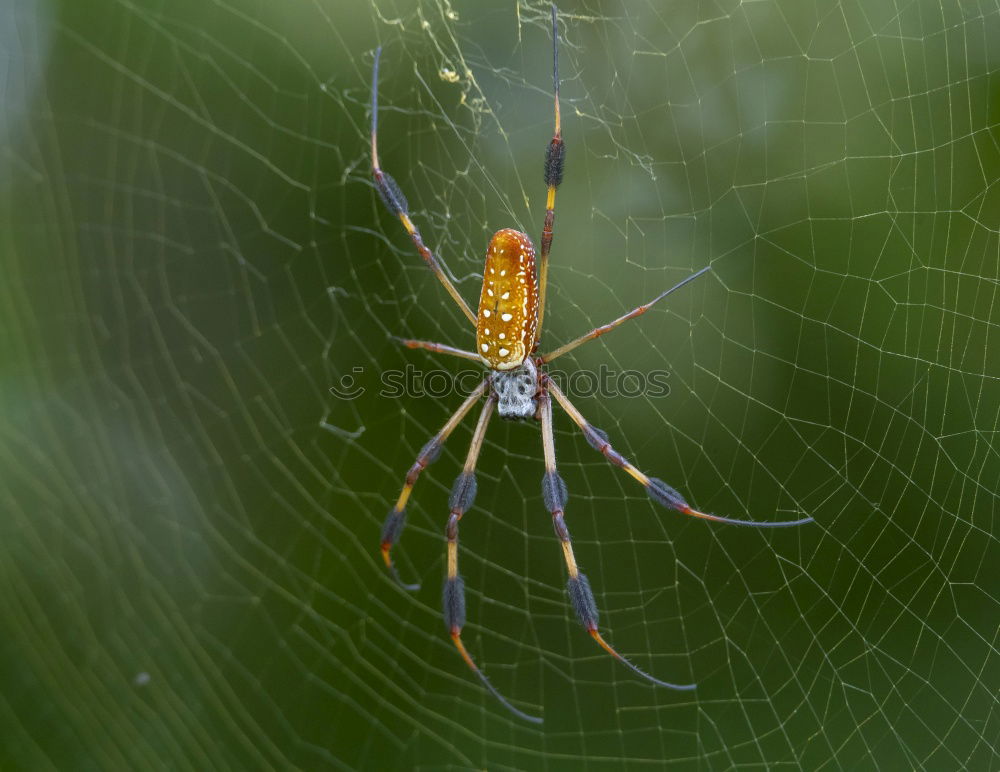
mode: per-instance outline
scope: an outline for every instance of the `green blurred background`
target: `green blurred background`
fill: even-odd
[[[560,413],[556,433],[578,558],[595,589],[607,637],[642,668],[670,681],[698,681],[696,693],[671,693],[645,685],[596,649],[567,607],[561,558],[540,495],[541,447],[535,426],[494,424],[481,460],[478,503],[463,521],[461,559],[470,601],[466,643],[495,684],[525,710],[545,715],[542,728],[519,723],[477,685],[451,647],[439,615],[447,492],[470,439],[469,420],[418,484],[398,557],[401,572],[424,586],[407,595],[384,576],[376,549],[381,522],[418,450],[461,397],[382,399],[378,374],[395,367],[461,369],[460,364],[397,348],[390,334],[470,346],[471,332],[374,194],[368,177],[367,104],[373,48],[383,45],[381,150],[428,242],[437,248],[471,304],[489,234],[508,225],[539,235],[545,199],[540,166],[551,129],[549,8],[541,3],[402,2],[57,2],[14,0],[0,11],[0,260],[0,384],[0,766],[6,769],[431,768],[989,768],[1000,765],[998,524],[1000,133],[1000,14],[994,4],[922,2],[562,2],[560,12],[566,180],[559,195],[546,342],[561,342],[634,306],[705,264],[713,271],[641,319],[566,358],[566,369],[668,370],[668,398],[580,398],[579,406],[631,458],[705,510],[764,521],[814,515],[815,525],[774,531],[707,525],[654,507],[636,485],[593,452]],[[364,397],[340,401],[328,391],[356,368]]]

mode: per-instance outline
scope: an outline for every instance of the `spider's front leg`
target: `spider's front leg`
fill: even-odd
[[[392,547],[398,540],[405,525],[405,512],[407,503],[413,488],[421,472],[437,458],[446,439],[484,393],[490,382],[487,378],[469,396],[449,419],[441,430],[425,444],[406,476],[404,485],[395,505],[388,514],[384,523],[381,536],[381,553],[387,569],[396,581],[404,588],[411,591],[419,589],[419,585],[403,583],[392,561],[390,553]]]
[[[688,690],[696,688],[694,684],[679,685],[663,681],[646,673],[620,654],[603,639],[598,629],[598,611],[593,593],[586,575],[580,572],[575,559],[571,539],[563,517],[568,497],[567,487],[556,469],[551,399],[547,391],[556,388],[547,378],[540,401],[545,471],[542,481],[543,500],[552,517],[554,530],[560,541],[568,573],[567,591],[577,616],[588,633],[604,650],[635,673],[657,685],[678,690]]]
[[[659,479],[650,477],[643,473],[612,447],[606,433],[590,424],[560,389],[550,381],[548,388],[584,434],[588,444],[603,455],[611,464],[622,469],[643,486],[650,498],[661,505],[686,515],[706,520],[736,525],[765,528],[797,526],[813,522],[812,516],[790,521],[751,521],[725,517],[696,510],[692,508],[678,491]]]
[[[464,661],[489,691],[510,711],[522,719],[541,724],[542,719],[525,713],[512,705],[490,682],[474,662],[464,645],[460,636],[466,620],[464,581],[458,571],[458,540],[459,522],[474,502],[477,490],[475,468],[483,443],[487,426],[496,403],[496,397],[492,392],[485,405],[477,424],[463,470],[456,479],[449,500],[450,513],[446,529],[447,545],[447,572],[442,594],[444,621],[454,644]]]

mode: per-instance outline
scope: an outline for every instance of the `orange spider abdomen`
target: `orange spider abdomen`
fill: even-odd
[[[495,233],[488,246],[484,268],[482,288],[476,323],[476,350],[486,365],[495,370],[511,370],[521,365],[530,353],[533,346],[537,323],[538,303],[534,247],[528,235],[512,229],[504,229]]]

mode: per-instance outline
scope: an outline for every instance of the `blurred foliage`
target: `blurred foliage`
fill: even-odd
[[[461,365],[397,347],[391,334],[468,346],[472,335],[368,183],[367,108],[372,49],[383,44],[381,156],[409,197],[416,221],[474,303],[483,251],[492,231],[510,225],[538,235],[545,202],[540,167],[552,125],[548,6],[459,2],[13,2],[0,11],[2,343],[0,574],[0,767],[25,769],[426,767],[613,768],[670,763],[686,767],[986,768],[997,765],[998,360],[988,338],[997,330],[1000,14],[987,4],[918,2],[561,3],[563,111],[569,158],[559,198],[546,342],[563,341],[634,306],[706,263],[714,270],[652,313],[566,359],[566,368],[669,371],[666,399],[580,399],[580,407],[630,457],[706,510],[765,521],[812,514],[817,524],[782,532],[715,527],[660,511],[556,416],[561,469],[571,489],[569,523],[610,639],[640,666],[668,680],[699,682],[693,695],[652,690],[597,651],[567,608],[561,559],[540,497],[541,447],[534,426],[493,425],[480,465],[479,500],[462,525],[462,566],[469,593],[468,647],[501,691],[547,720],[542,729],[517,723],[478,686],[451,648],[438,611],[447,490],[463,459],[472,425],[463,426],[415,490],[399,568],[424,586],[411,597],[385,579],[377,552],[378,529],[412,459],[460,399],[380,398],[379,374],[394,368],[461,370]],[[337,400],[329,390],[351,374],[367,389],[359,400]]]

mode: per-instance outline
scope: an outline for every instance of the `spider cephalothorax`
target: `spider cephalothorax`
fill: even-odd
[[[468,654],[460,635],[465,622],[464,582],[458,571],[458,524],[464,514],[472,507],[477,491],[475,468],[494,407],[501,418],[540,420],[545,470],[542,480],[542,498],[560,543],[567,570],[567,594],[582,625],[599,645],[628,668],[657,685],[677,689],[693,689],[694,684],[678,685],[658,680],[639,669],[610,646],[598,631],[598,610],[587,577],[578,568],[564,514],[569,495],[556,467],[552,413],[553,397],[583,433],[587,442],[610,462],[640,483],[654,502],[686,515],[723,523],[767,527],[799,525],[813,518],[776,522],[743,521],[704,513],[690,507],[680,493],[657,478],[648,477],[611,446],[607,434],[591,425],[543,370],[546,363],[642,314],[671,293],[708,271],[707,266],[622,316],[546,354],[535,355],[544,316],[548,261],[553,235],[556,190],[562,180],[565,152],[560,123],[556,8],[552,7],[555,131],[547,149],[544,170],[547,193],[539,263],[536,271],[534,247],[526,234],[508,228],[497,232],[488,245],[478,312],[473,314],[410,219],[406,199],[394,179],[380,168],[377,150],[377,85],[380,48],[376,51],[373,70],[371,141],[373,181],[384,204],[403,223],[419,253],[476,330],[476,351],[468,351],[445,344],[414,340],[402,340],[406,347],[448,354],[483,363],[490,372],[435,435],[424,446],[407,474],[404,487],[384,523],[380,547],[387,570],[399,581],[390,554],[404,527],[406,506],[419,474],[436,459],[446,439],[473,407],[486,396],[463,468],[455,481],[449,500],[450,514],[446,525],[447,569],[442,598],[445,621],[451,637],[462,658],[494,696],[515,715],[535,723],[542,720],[517,709],[494,688]],[[417,585],[402,585],[408,589],[417,589]]]
[[[529,355],[521,365],[512,370],[494,372],[491,377],[491,387],[497,401],[498,417],[513,420],[538,418],[538,396],[542,390],[538,369]]]

